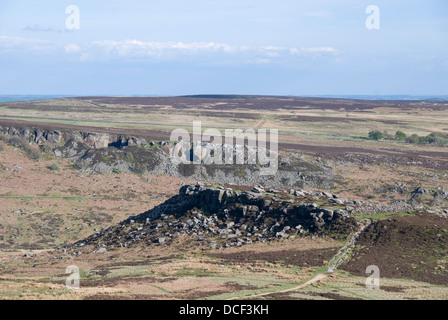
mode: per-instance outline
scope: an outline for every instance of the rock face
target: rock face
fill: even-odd
[[[71,130],[46,130],[35,127],[27,127],[21,128],[0,126],[0,134],[19,137],[40,145],[42,150],[46,152],[52,152],[56,157],[71,159],[75,161],[74,167],[86,173],[92,173],[105,174],[115,172],[134,172],[140,174],[165,174],[197,180],[205,180],[236,185],[251,185],[260,184],[275,187],[288,186],[294,188],[314,187],[327,189],[332,188],[339,177],[335,175],[331,169],[322,163],[307,159],[302,155],[292,152],[279,154],[278,165],[275,175],[262,175],[257,165],[249,164],[228,165],[224,164],[210,164],[206,165],[174,163],[170,157],[175,147],[173,143],[113,134]],[[192,148],[193,158],[200,158],[207,162],[208,155],[198,155],[193,152],[199,148]],[[227,149],[235,148],[228,145],[222,145]]]
[[[75,244],[75,247],[90,245],[109,248],[153,244],[170,244],[176,238],[183,235],[192,236],[194,240],[205,246],[216,248],[234,246],[280,238],[288,238],[312,234],[318,235],[349,232],[357,226],[357,222],[343,207],[337,208],[330,202],[325,203],[326,207],[309,202],[318,200],[324,202],[329,199],[320,192],[313,192],[302,190],[296,190],[304,195],[298,198],[283,190],[265,190],[260,187],[252,191],[244,191],[221,187],[217,188],[208,188],[199,184],[183,186],[177,195],[151,210],[136,216],[130,217],[121,223]]]
[[[12,136],[18,136],[38,144],[45,143],[45,142],[57,144],[73,140],[77,142],[82,142],[91,148],[99,149],[111,146],[118,148],[130,145],[141,145],[143,141],[142,139],[120,135],[113,135],[105,133],[90,132],[69,130],[45,130],[35,127],[28,127],[20,128],[4,126],[0,126],[0,134]]]
[[[53,151],[56,157],[70,158],[74,158],[79,157],[86,153],[89,149],[89,146],[85,143],[83,141],[79,141],[75,139],[71,139],[62,147],[56,147]]]

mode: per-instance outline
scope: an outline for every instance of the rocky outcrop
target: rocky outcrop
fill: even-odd
[[[99,149],[111,146],[118,148],[130,145],[142,145],[145,141],[142,139],[120,135],[116,135],[105,133],[90,132],[70,130],[46,130],[35,127],[23,127],[23,128],[4,126],[0,126],[0,134],[11,136],[17,136],[38,144],[46,143],[59,144],[68,142],[72,140],[84,143],[91,148]]]
[[[51,152],[58,158],[65,158],[74,160],[76,168],[85,173],[107,174],[114,172],[134,172],[140,174],[165,174],[187,178],[194,180],[203,180],[236,185],[251,185],[260,184],[275,187],[286,186],[296,188],[312,187],[330,189],[339,179],[330,168],[318,161],[307,159],[302,155],[294,152],[283,152],[278,155],[278,163],[271,164],[275,167],[275,175],[263,175],[258,164],[209,164],[205,165],[176,163],[172,161],[171,156],[176,144],[164,141],[154,141],[137,137],[105,133],[71,130],[45,130],[35,127],[22,127],[24,128],[0,126],[0,134],[11,136],[16,136],[40,145],[42,150],[46,152]],[[207,162],[209,155],[203,151],[211,145],[204,143],[200,149],[192,145],[193,158]],[[221,146],[224,151],[229,151],[235,155],[235,162],[239,159],[234,147],[225,144]],[[201,149],[200,153],[194,152]],[[245,152],[249,151],[246,147]]]
[[[357,221],[344,209],[344,205],[336,205],[326,196],[321,192],[314,192],[303,190],[279,190],[265,189],[259,186],[251,190],[245,191],[222,187],[213,188],[197,185],[183,185],[178,194],[155,208],[139,215],[130,217],[117,225],[93,235],[86,239],[75,244],[75,248],[87,245],[93,245],[97,247],[105,247],[109,250],[115,247],[128,247],[137,245],[160,244],[168,244],[181,236],[191,236],[193,240],[212,248],[221,247],[239,246],[248,243],[268,241],[273,239],[312,235],[346,234],[357,228]],[[311,201],[318,201],[324,204],[319,205]]]
[[[86,153],[90,148],[87,144],[82,141],[80,141],[75,139],[71,139],[63,146],[54,148],[53,151],[56,157],[61,158],[75,158],[80,157]]]

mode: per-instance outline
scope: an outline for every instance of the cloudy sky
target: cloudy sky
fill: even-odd
[[[70,0],[0,0],[0,94],[121,95],[174,95],[212,93],[294,95],[448,95],[448,1],[444,0],[275,0]],[[367,29],[366,20],[371,15],[365,11],[370,4],[379,7],[379,29]],[[73,10],[66,10],[73,5],[79,9],[79,30]]]

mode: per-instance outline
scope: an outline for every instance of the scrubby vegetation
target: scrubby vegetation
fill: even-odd
[[[369,139],[374,140],[380,140],[384,138],[384,134],[380,131],[377,130],[369,132]]]
[[[397,131],[395,135],[395,139],[398,140],[402,140],[402,141],[406,140],[407,136],[404,132],[400,131]]]
[[[40,160],[41,154],[40,150],[36,148],[33,148],[27,140],[21,137],[14,136],[10,137],[2,135],[0,135],[0,140],[10,145],[20,149],[24,151],[31,159],[36,160]]]
[[[48,167],[51,171],[59,171],[61,169],[58,164],[54,163],[52,164]]]
[[[413,134],[409,136],[405,134],[405,133],[401,131],[397,131],[394,137],[386,132],[382,132],[377,130],[373,131],[370,131],[368,135],[370,140],[380,140],[384,139],[391,140],[403,141],[407,143],[414,144],[432,144],[438,146],[448,146],[448,135],[446,134],[434,132],[426,136],[420,136],[417,134]]]

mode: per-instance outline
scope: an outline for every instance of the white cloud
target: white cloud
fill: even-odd
[[[330,47],[303,47],[299,49],[297,48],[292,48],[290,49],[290,53],[293,55],[298,55],[306,53],[316,54],[323,53],[337,53],[338,51],[337,49]]]
[[[311,55],[332,54],[337,52],[336,48],[328,47],[312,47],[294,48],[275,46],[235,46],[223,43],[209,42],[192,42],[188,43],[180,42],[147,42],[136,40],[114,41],[105,40],[103,41],[96,41],[84,47],[83,51],[94,52],[108,58],[116,59],[137,58],[160,59],[182,59],[188,57],[213,56],[218,57],[222,55],[232,56],[236,58],[240,56],[246,56],[251,58],[246,61],[262,61],[265,63],[274,58],[280,59],[295,55],[306,54]]]
[[[90,49],[101,49],[106,55],[110,55],[114,57],[135,57],[139,56],[160,57],[164,54],[176,53],[187,54],[219,53],[220,52],[229,54],[241,51],[239,47],[236,47],[226,44],[211,42],[193,42],[189,43],[179,42],[145,42],[137,40],[113,41],[106,40],[102,41],[95,41],[89,45]]]
[[[65,45],[65,52],[68,53],[76,53],[80,51],[82,49],[76,44],[69,44]]]
[[[310,48],[304,48],[300,49],[304,52],[311,53],[333,53],[337,52],[337,50],[331,47],[312,47]]]
[[[14,37],[4,36],[0,36],[0,50],[3,52],[13,52],[11,53],[20,52],[27,52],[38,53],[42,54],[53,53],[57,50],[57,45],[51,42],[39,39],[29,38]]]
[[[109,60],[158,62],[159,61],[197,61],[203,63],[219,63],[223,61],[233,61],[237,63],[255,63],[259,64],[280,63],[294,59],[300,59],[312,56],[332,55],[338,52],[335,48],[326,46],[316,47],[302,47],[302,48],[267,45],[262,46],[232,45],[226,43],[212,42],[168,42],[144,41],[133,39],[121,41],[107,40],[95,41],[83,44],[72,43],[62,44],[38,39],[0,36],[0,52],[28,52],[53,55],[58,54],[66,54],[81,61],[89,62]]]
[[[60,29],[55,29],[51,27],[43,27],[39,25],[27,25],[26,27],[22,29],[23,31],[40,32],[53,32],[60,33],[64,31]]]

